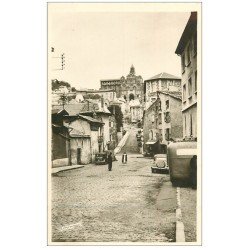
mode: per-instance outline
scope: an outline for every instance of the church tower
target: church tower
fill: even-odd
[[[130,73],[128,74],[132,75],[135,75],[135,69],[133,65],[133,63],[130,69]]]

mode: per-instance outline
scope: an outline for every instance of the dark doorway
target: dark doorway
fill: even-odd
[[[129,101],[134,100],[134,94],[132,93],[130,94],[129,95]]]
[[[77,164],[81,164],[81,148],[77,148]]]

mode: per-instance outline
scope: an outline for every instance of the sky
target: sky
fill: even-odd
[[[164,72],[178,76],[181,76],[181,66],[180,57],[175,54],[175,50],[190,15],[190,12],[93,12],[76,11],[59,11],[49,15],[49,23],[48,27],[49,37],[48,47],[49,51],[49,74],[51,79],[63,80],[69,82],[72,87],[81,88],[89,88],[100,89],[100,79],[116,79],[128,75],[131,65],[133,64],[137,75],[141,75],[144,80],[160,73]],[[59,57],[63,52],[65,55],[65,70],[59,70],[61,62]],[[54,53],[50,52],[50,47],[54,47]]]

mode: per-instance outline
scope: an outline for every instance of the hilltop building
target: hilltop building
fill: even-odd
[[[132,64],[129,74],[126,77],[126,79],[123,75],[121,78],[116,79],[112,79],[100,80],[101,87],[100,90],[114,90],[116,93],[116,97],[119,98],[121,97],[128,101],[139,99],[141,103],[143,100],[143,80],[141,76],[140,75],[136,75],[135,68]]]

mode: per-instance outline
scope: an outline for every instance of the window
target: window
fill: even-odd
[[[161,101],[159,101],[159,109],[161,112]]]
[[[193,134],[193,126],[192,121],[193,123],[192,119],[192,115],[190,113],[190,136],[194,135]]]
[[[188,81],[188,96],[189,94],[188,98],[190,98],[192,95],[192,78],[190,77]]]
[[[182,73],[183,72],[185,71],[185,53],[184,51],[181,57]]]
[[[195,75],[194,87],[194,91],[197,92],[197,72],[196,70]]]
[[[166,103],[166,109],[169,109],[169,100],[167,100]]]
[[[151,140],[155,139],[153,137],[153,131],[151,129]]]
[[[154,113],[151,117],[151,118],[153,124],[155,120]]]
[[[162,139],[162,129],[159,129],[159,138]]]
[[[165,137],[165,139],[168,140],[170,139],[170,131],[168,127],[166,130]]]
[[[164,114],[165,114],[164,120],[167,124],[168,123],[171,121],[170,112],[165,112]]]
[[[187,48],[187,53],[186,51],[187,59],[187,67],[190,63],[191,61],[190,54],[191,50],[190,47],[190,43]]]
[[[162,124],[162,113],[159,113],[159,124]]]
[[[186,84],[184,84],[183,87],[183,102],[187,101],[186,100]]]
[[[186,115],[184,115],[184,136],[186,136]]]

